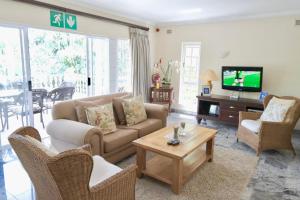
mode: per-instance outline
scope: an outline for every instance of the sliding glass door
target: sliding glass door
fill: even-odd
[[[28,29],[29,41],[30,60],[32,81],[33,88],[45,88],[49,92],[54,89],[64,87],[75,87],[74,98],[79,98],[87,96],[87,66],[86,37],[81,35],[59,32],[34,29]]]
[[[110,64],[109,60],[110,56],[109,49],[109,39],[105,38],[89,38],[89,50],[91,53],[90,57],[90,61],[92,80],[92,95],[100,95],[109,94],[110,92]]]
[[[92,79],[92,95],[102,95],[111,93],[122,92],[132,92],[132,74],[131,65],[129,44],[129,40],[114,39],[102,38],[89,38],[89,52],[91,52],[90,59],[90,64]]]
[[[133,82],[131,65],[129,40],[117,40],[117,71],[116,78],[117,76],[116,83],[116,92],[120,92],[124,91],[128,92],[132,92],[133,86],[132,87]]]
[[[1,145],[8,145],[7,137],[9,133],[21,126],[30,125],[38,129],[43,138],[47,136],[45,127],[51,120],[51,110],[54,104],[60,101],[98,95],[103,95],[118,92],[132,92],[132,73],[130,59],[129,40],[98,37],[93,37],[70,33],[29,28],[9,28],[0,26],[0,117]]]
[[[31,101],[31,94],[28,90],[27,79],[27,75],[28,70],[26,66],[26,62],[24,58],[24,49],[23,32],[19,29],[15,28],[1,27],[0,25],[0,137],[0,147],[4,153],[7,146],[8,148],[8,135],[13,132],[16,128],[21,126],[30,125],[29,114],[30,107],[29,105]]]

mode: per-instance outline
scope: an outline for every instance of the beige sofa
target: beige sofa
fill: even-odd
[[[79,147],[85,144],[90,144],[91,146],[93,155],[100,155],[109,161],[115,163],[132,154],[135,153],[135,149],[132,143],[132,141],[166,126],[166,119],[169,111],[164,107],[165,106],[145,103],[145,107],[147,115],[147,120],[133,126],[128,127],[128,126],[119,124],[118,113],[114,113],[117,126],[117,131],[112,133],[103,135],[99,129],[84,123],[78,122],[76,111],[76,101],[93,101],[104,100],[110,102],[112,102],[114,98],[118,98],[127,95],[127,93],[118,93],[109,95],[90,97],[81,99],[64,101],[54,105],[52,112],[53,121],[49,123],[46,129],[47,132],[50,136],[53,147],[59,151],[64,151],[70,149]]]

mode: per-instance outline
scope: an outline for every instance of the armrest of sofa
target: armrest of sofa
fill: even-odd
[[[168,110],[165,106],[156,104],[146,103],[144,104],[147,115],[148,118],[160,119],[161,121],[162,119],[163,127],[165,127],[167,122]]]
[[[63,119],[58,119],[50,122],[47,126],[46,130],[49,135],[54,138],[58,140],[78,146],[81,146],[85,144],[89,144],[91,145],[92,153],[93,155],[97,154],[98,155],[102,155],[103,153],[103,135],[100,130],[96,128],[93,126],[75,121]]]

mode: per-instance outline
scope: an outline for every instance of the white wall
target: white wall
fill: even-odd
[[[207,68],[214,69],[219,78],[221,73],[221,66],[226,65],[264,66],[263,89],[273,94],[280,95],[290,95],[300,97],[300,26],[295,26],[295,21],[296,17],[273,17],[275,18],[257,19],[205,24],[162,27],[160,32],[156,34],[156,60],[162,58],[165,60],[180,60],[181,56],[181,45],[183,41],[192,42],[201,42],[202,49],[201,54],[200,74]],[[178,109],[178,97],[179,75],[173,76],[173,85],[175,88],[175,102],[174,107]],[[227,95],[231,91],[222,90],[220,81],[213,82],[213,93]],[[258,93],[243,93],[242,97],[254,98],[258,98]],[[227,51],[231,52],[228,57],[222,58],[222,54]],[[167,29],[172,29],[172,34],[165,33]]]
[[[263,89],[271,93],[279,95],[292,95],[300,97],[300,27],[295,27],[295,17],[279,17],[281,18],[260,19],[229,22],[166,27],[162,27],[160,32],[156,34],[156,59],[162,58],[165,60],[180,60],[181,56],[181,45],[183,41],[194,42],[201,42],[202,49],[201,56],[200,73],[209,68],[214,69],[220,78],[221,71],[221,66],[228,65],[264,66]],[[214,83],[214,93],[219,94],[229,94],[229,91],[222,90],[220,80]],[[257,98],[258,93],[244,93],[243,96],[251,98]],[[178,77],[174,76],[174,85],[177,90],[178,87]],[[226,51],[230,52],[229,56],[225,58],[221,56]],[[172,34],[166,34],[167,29],[173,30]],[[178,90],[175,98],[178,99]]]

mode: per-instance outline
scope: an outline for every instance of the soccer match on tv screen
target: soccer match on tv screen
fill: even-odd
[[[259,88],[260,87],[261,73],[260,71],[248,71],[230,70],[225,70],[223,76],[223,84],[227,86],[247,87]]]

